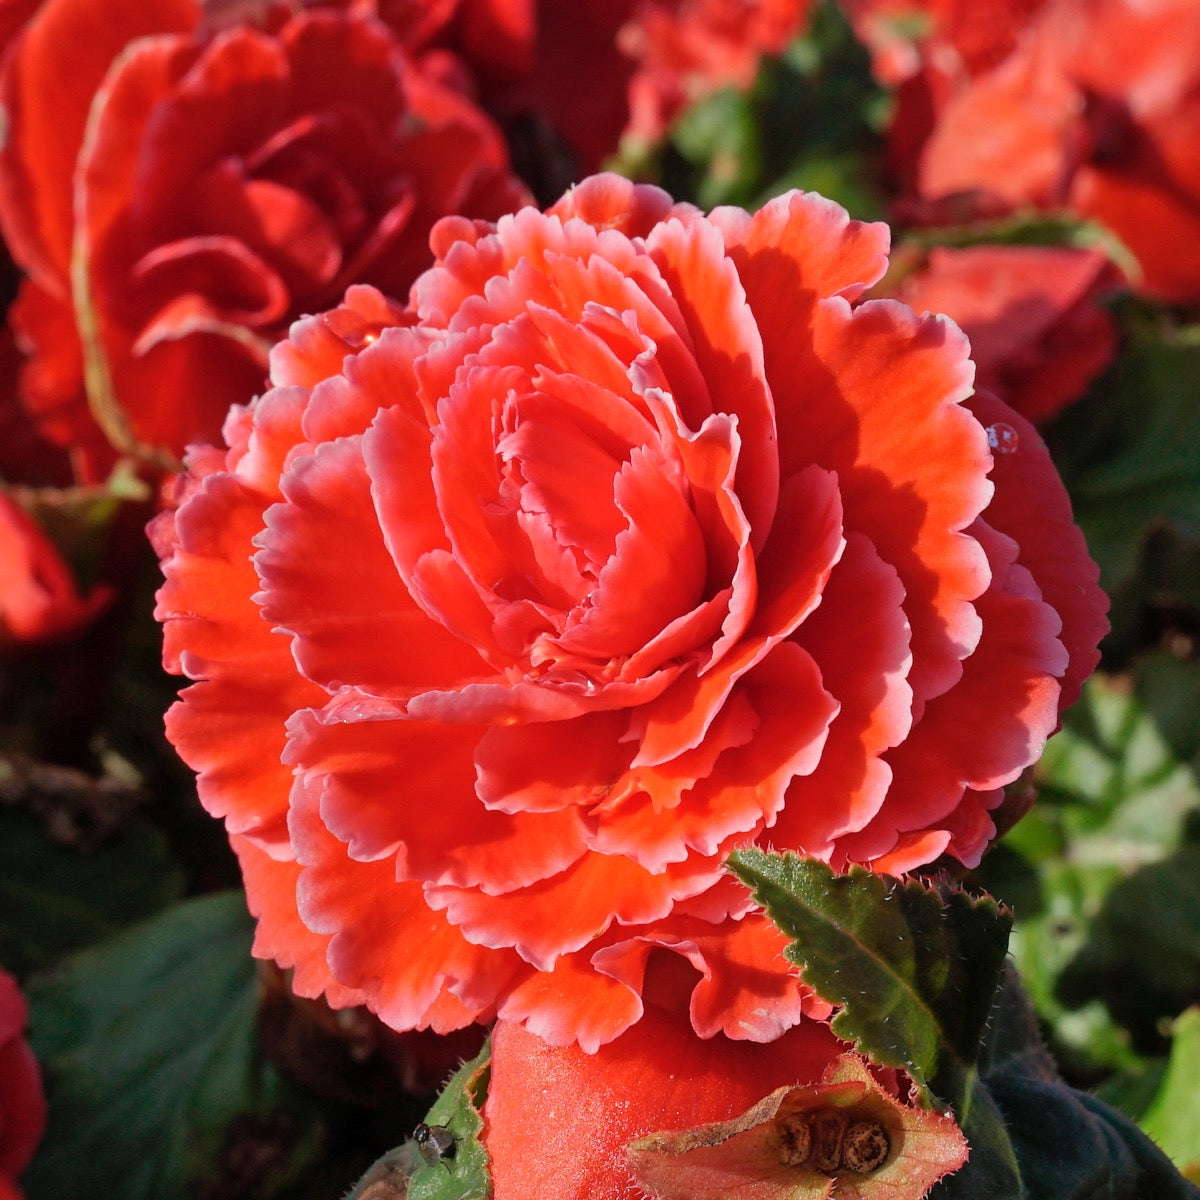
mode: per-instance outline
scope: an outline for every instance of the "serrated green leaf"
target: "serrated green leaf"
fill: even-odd
[[[424,1165],[414,1173],[409,1185],[408,1200],[484,1200],[491,1195],[490,1161],[481,1139],[483,1130],[482,1109],[486,1096],[490,1070],[490,1042],[473,1060],[464,1065],[452,1078],[427,1115],[426,1124],[447,1128],[454,1137],[455,1145],[453,1156],[431,1165]]]
[[[490,1160],[482,1141],[483,1123],[481,1115],[490,1072],[490,1041],[473,1060],[463,1065],[450,1079],[427,1115],[424,1124],[438,1131],[447,1131],[453,1139],[452,1147],[444,1153],[423,1149],[415,1139],[410,1139],[379,1158],[357,1182],[344,1200],[384,1200],[384,1196],[407,1200],[487,1200],[491,1195]]]
[[[875,1062],[904,1068],[922,1085],[958,1110],[966,1106],[969,1085],[1005,959],[1011,917],[991,899],[975,899],[953,889],[940,894],[915,879],[901,882],[856,866],[841,876],[819,860],[747,849],[733,854],[729,864],[792,942],[786,954],[802,967],[804,978],[824,998],[843,1007],[833,1024],[834,1032],[854,1042]]]
[[[876,1063],[901,1067],[913,1077],[926,1104],[950,1104],[971,1146],[970,1177],[976,1193],[997,1200],[1019,1200],[1023,1196],[1020,1170],[1001,1115],[980,1079],[977,1062],[1003,968],[1011,918],[990,898],[975,899],[958,890],[934,891],[916,879],[901,882],[856,866],[841,876],[819,860],[747,849],[734,853],[728,863],[783,932],[793,939],[786,956],[801,966],[803,977],[824,999],[842,1006],[831,1028]]]
[[[256,1035],[258,1003],[255,968],[250,956],[251,924],[240,892],[228,892],[185,902],[73,957],[29,986],[32,1044],[45,1069],[50,1116],[45,1138],[22,1182],[30,1200],[61,1200],[65,1197],[103,1195],[109,1200],[190,1200],[220,1193],[244,1137],[262,1154],[252,1194],[264,1198],[289,1181],[313,1149],[313,1117],[260,1055]]]
[[[1200,1089],[1196,1086],[1200,1077],[1200,1007],[1192,1007],[1175,1022],[1174,1038],[1166,1071],[1159,1089],[1138,1124],[1171,1158],[1186,1177],[1200,1184]]]
[[[144,821],[132,820],[96,850],[88,851],[52,844],[35,818],[16,810],[0,810],[0,962],[20,975],[48,966],[63,956],[102,939],[172,903],[183,894],[184,880],[161,832]]]

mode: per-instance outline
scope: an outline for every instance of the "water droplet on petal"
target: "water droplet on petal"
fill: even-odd
[[[1010,425],[1001,422],[988,426],[986,431],[989,448],[996,454],[1011,454],[1017,451],[1019,447],[1019,436],[1016,430]]]

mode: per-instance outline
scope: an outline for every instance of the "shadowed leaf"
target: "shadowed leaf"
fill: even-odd
[[[58,969],[30,984],[32,1044],[45,1069],[50,1115],[45,1138],[22,1183],[30,1200],[103,1195],[110,1200],[165,1200],[219,1193],[236,1178],[244,1193],[267,1198],[295,1177],[314,1151],[314,1118],[259,1054],[256,1033],[258,1005],[255,966],[250,954],[252,927],[241,892],[226,892],[182,903],[66,960]],[[246,1147],[254,1148],[254,1178],[243,1179]]]

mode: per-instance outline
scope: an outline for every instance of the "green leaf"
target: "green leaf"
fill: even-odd
[[[1175,1034],[1167,1069],[1159,1090],[1139,1123],[1142,1127],[1172,1159],[1186,1177],[1200,1184],[1200,1089],[1196,1086],[1200,1075],[1200,1007],[1193,1007],[1183,1014],[1175,1024]]]
[[[1155,727],[1173,756],[1179,761],[1195,763],[1200,753],[1200,723],[1196,719],[1196,713],[1200,711],[1200,672],[1195,661],[1186,660],[1166,651],[1149,654],[1139,662],[1137,670],[1137,693]]]
[[[314,1118],[260,1055],[256,1035],[258,1004],[255,967],[250,956],[251,924],[240,892],[228,892],[185,902],[69,959],[56,970],[30,983],[31,1041],[46,1074],[50,1118],[45,1138],[22,1182],[30,1200],[97,1195],[113,1200],[201,1200],[209,1196],[269,1196],[290,1181],[314,1150]],[[253,1170],[246,1172],[247,1150],[254,1150]]]
[[[99,847],[91,851],[53,844],[46,836],[39,822],[24,812],[0,809],[0,963],[21,975],[49,965],[65,955],[100,940],[170,904],[183,894],[184,881],[161,832],[142,820],[129,821]]]
[[[1137,1044],[1152,1048],[1157,1040],[1160,1020],[1177,1015],[1200,990],[1200,845],[1187,845],[1159,863],[1141,868],[1110,889],[1081,947],[1064,967],[1058,983],[1058,994],[1068,1006],[1079,1006],[1093,996],[1101,997],[1116,1020],[1131,1032]]]
[[[1021,1197],[1020,1172],[999,1113],[980,1082],[976,1065],[1004,962],[1011,917],[993,901],[946,888],[940,894],[914,878],[904,883],[857,866],[841,876],[819,860],[747,849],[734,853],[728,863],[783,932],[795,940],[785,954],[802,967],[803,979],[828,1001],[842,1006],[831,1028],[876,1063],[903,1068],[913,1077],[926,1104],[950,1104],[971,1146],[971,1173],[974,1184],[995,1200]]]
[[[731,857],[730,864],[793,942],[785,953],[803,967],[804,978],[824,998],[843,1007],[832,1027],[880,1064],[905,1066],[926,1089],[926,1100],[949,1100],[972,1151],[966,1166],[930,1191],[931,1200],[1139,1200],[1149,1196],[1196,1200],[1197,1194],[1140,1130],[1115,1110],[1063,1083],[1040,1039],[1035,1018],[1013,971],[1003,968],[1008,916],[992,900],[977,900],[944,886],[939,893],[914,880],[903,883],[856,868],[841,876],[815,860],[746,849]]]
[[[725,88],[689,108],[676,122],[671,131],[671,144],[684,161],[692,166],[694,199],[701,207],[710,208],[718,204],[734,202],[748,193],[760,173],[761,149],[758,126],[750,99],[745,93],[733,88]]]
[[[410,1139],[378,1159],[349,1192],[345,1200],[486,1200],[491,1196],[490,1161],[481,1139],[483,1130],[482,1109],[486,1096],[490,1067],[490,1043],[486,1043],[478,1055],[455,1073],[425,1118],[424,1127],[446,1137],[450,1144],[443,1153],[435,1149],[432,1140],[425,1140],[425,1150],[417,1140]]]
[[[1036,773],[1040,801],[984,861],[976,876],[984,888],[1011,903],[1017,916],[1010,948],[1041,1016],[1048,1022],[1057,1056],[1073,1077],[1095,1081],[1099,1069],[1139,1073],[1139,1054],[1166,1052],[1157,1028],[1162,1018],[1175,1018],[1200,990],[1200,957],[1189,949],[1200,944],[1200,896],[1197,892],[1196,820],[1200,805],[1195,763],[1179,757],[1189,746],[1189,732],[1171,706],[1192,694],[1174,665],[1158,654],[1142,664],[1133,680],[1095,676],[1047,748]],[[1151,700],[1167,682],[1171,691]]]
[[[696,101],[676,119],[663,146],[654,147],[627,137],[611,167],[635,178],[652,178],[673,194],[686,197],[707,208],[717,204],[737,204],[753,209],[791,187],[815,190],[840,203],[859,219],[881,218],[886,210],[877,170],[886,97],[871,75],[869,56],[836,3],[814,4],[806,30],[782,55],[763,59],[751,89],[730,87]]]
[[[826,999],[843,1006],[832,1027],[875,1062],[904,1068],[918,1083],[958,1109],[966,1103],[972,1074],[1005,958],[1010,916],[990,899],[974,899],[954,889],[940,895],[916,879],[901,882],[857,866],[842,876],[818,860],[749,849],[734,853],[729,864],[784,933],[795,940],[786,955],[802,967],[805,980]]]

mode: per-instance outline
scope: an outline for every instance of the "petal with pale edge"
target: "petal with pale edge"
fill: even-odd
[[[835,1194],[839,1200],[920,1200],[938,1179],[964,1165],[968,1154],[967,1142],[952,1117],[902,1104],[880,1088],[858,1056],[844,1053],[828,1066],[819,1085],[779,1088],[737,1118],[683,1130],[653,1134],[631,1143],[628,1154],[637,1180],[656,1200],[720,1200],[735,1195],[742,1200],[822,1200]]]
[[[322,996],[334,1009],[364,1004],[364,993],[340,984],[331,976],[326,958],[329,936],[313,932],[300,919],[296,906],[296,887],[302,870],[296,862],[274,860],[248,838],[232,835],[230,841],[239,861],[246,890],[247,906],[257,921],[252,952],[256,958],[275,961],[281,968],[292,970],[291,987],[297,995],[308,998]]]

